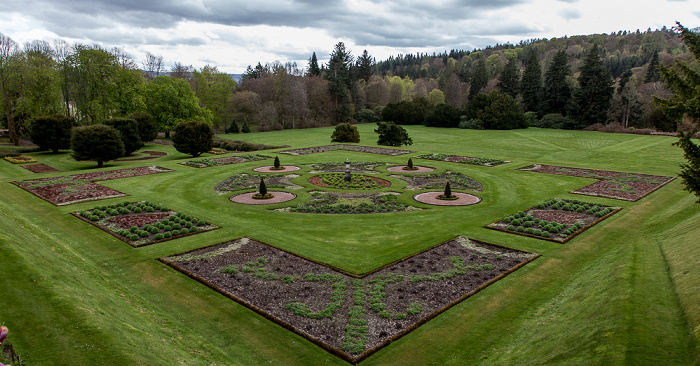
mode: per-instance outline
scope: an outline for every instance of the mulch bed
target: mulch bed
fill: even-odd
[[[252,175],[245,173],[241,173],[230,177],[219,183],[215,188],[216,193],[219,195],[229,193],[236,190],[245,189],[251,189],[259,187],[261,177],[264,178],[267,188],[300,189],[304,187],[292,183],[292,179],[299,177],[300,176],[295,174],[281,175]]]
[[[255,194],[259,192],[251,192],[235,195],[230,198],[231,201],[235,203],[254,205],[272,204],[286,202],[293,200],[296,196],[295,194],[287,192],[279,191],[268,191],[269,194],[273,194],[272,198],[261,199],[257,199],[253,198],[254,193]]]
[[[21,167],[34,173],[38,173],[53,172],[58,171],[58,170],[50,166],[43,164],[32,164],[28,165],[21,165]]]
[[[586,186],[571,192],[571,193],[609,198],[630,201],[636,201],[667,184],[675,179],[675,177],[658,176],[642,174],[575,168],[535,164],[517,170],[530,171],[570,176],[588,178],[598,179],[598,181]]]
[[[154,151],[140,151],[140,153],[146,154],[151,156],[142,157],[138,158],[123,158],[117,159],[114,161],[139,161],[153,159],[158,157],[167,155],[168,154],[164,152]]]
[[[362,176],[366,179],[369,179],[373,181],[379,185],[384,187],[385,188],[389,187],[391,186],[391,182],[387,180],[384,179],[371,176]],[[308,182],[314,185],[321,187],[330,187],[329,185],[324,182],[321,176],[312,176],[312,177],[308,179]]]
[[[406,181],[408,184],[405,190],[418,190],[439,188],[444,189],[446,181],[450,181],[451,186],[452,188],[482,191],[482,186],[479,182],[468,176],[462,173],[447,171],[443,173],[437,173],[418,175],[391,175],[391,177]]]
[[[354,145],[339,144],[329,145],[314,147],[296,149],[281,151],[279,153],[294,155],[304,155],[314,153],[343,150],[361,152],[395,156],[405,154],[416,152],[414,151],[375,147]]]
[[[445,192],[429,192],[418,194],[413,197],[416,201],[432,205],[445,206],[463,206],[476,204],[481,202],[481,198],[477,196],[470,194],[458,192],[452,192],[452,195],[458,197],[458,199],[452,200],[448,200],[438,199],[437,196],[442,194]]]
[[[312,197],[308,202],[299,205],[295,207],[289,207],[278,209],[276,211],[320,214],[367,214],[410,211],[421,210],[420,208],[409,206],[398,201],[397,196],[400,194],[395,192],[369,193],[351,193],[329,192],[314,191],[310,192]]]
[[[103,199],[126,196],[126,194],[93,182],[101,181],[168,172],[172,172],[172,170],[155,166],[150,166],[79,174],[60,177],[54,177],[34,179],[11,183],[57,206],[67,205],[82,202]]]
[[[431,172],[435,170],[435,168],[420,166],[414,166],[415,169],[412,170],[404,169],[407,166],[392,166],[387,168],[388,171],[399,173],[413,174],[418,173],[424,173]]]
[[[620,211],[621,207],[613,207],[576,200],[566,200],[555,198],[524,211],[509,216],[495,223],[489,224],[487,228],[531,237],[539,239],[553,241],[559,243],[565,243],[596,224]]]
[[[195,234],[216,229],[220,227],[182,213],[170,210],[166,207],[144,201],[128,202],[107,206],[99,206],[92,209],[70,213],[74,216],[102,230],[134,247],[140,247]],[[134,226],[138,228],[135,232],[129,230]],[[177,221],[178,226],[173,227],[174,223],[170,221]],[[161,222],[163,228],[157,227]],[[115,212],[120,209],[124,212]],[[138,234],[144,231],[144,235]],[[186,227],[187,232],[183,232]]]
[[[198,168],[206,168],[214,166],[219,166],[240,163],[251,161],[255,161],[267,159],[272,158],[269,156],[258,154],[244,154],[246,155],[231,156],[227,157],[215,158],[204,158],[196,160],[192,160],[184,162],[178,164]]]
[[[453,155],[432,153],[434,154],[427,154],[416,156],[416,158],[423,159],[433,160],[438,161],[443,161],[467,164],[476,165],[487,166],[491,167],[507,163],[510,161],[503,161],[505,160],[487,158],[473,157]]]
[[[538,255],[461,237],[453,239],[359,277],[338,270],[249,238],[243,238],[159,259],[166,264],[292,331],[305,337],[331,353],[351,363],[358,363],[393,341],[405,335],[455,305],[535,259]]]

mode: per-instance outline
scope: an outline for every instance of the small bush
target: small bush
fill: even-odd
[[[155,240],[159,240],[164,239],[164,234],[160,233],[157,233],[154,237]]]
[[[484,128],[484,122],[479,119],[466,119],[466,116],[462,116],[461,115],[460,120],[458,127],[461,129],[468,129],[483,130]]]
[[[341,123],[336,126],[334,131],[331,137],[331,142],[343,142],[360,143],[360,136],[356,126],[352,125],[348,123]]]

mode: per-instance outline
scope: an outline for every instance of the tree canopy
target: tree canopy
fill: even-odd
[[[213,132],[211,127],[208,123],[201,121],[184,121],[177,124],[174,129],[173,144],[176,150],[182,153],[189,154],[196,157],[212,149],[213,139]]]
[[[212,113],[201,107],[198,100],[188,82],[182,79],[174,78],[167,76],[157,76],[146,85],[146,108],[156,121],[158,126],[159,131],[168,132],[172,131],[176,124],[182,121],[189,120],[198,120],[210,122],[212,118]]]
[[[392,122],[377,122],[378,128],[373,131],[379,135],[377,143],[379,145],[389,146],[393,146],[397,147],[403,145],[407,146],[412,145],[413,141],[408,135],[407,131],[403,127],[399,126]]]
[[[120,158],[124,156],[124,146],[119,131],[112,127],[101,124],[94,125],[82,126],[73,128],[70,143],[73,158],[78,161],[87,160],[92,160],[98,162],[98,168],[104,167],[104,162]]]
[[[32,123],[31,136],[31,141],[37,145],[43,150],[50,150],[55,154],[61,149],[66,149],[70,148],[71,130],[75,125],[74,119],[61,115],[49,115],[35,118]]]

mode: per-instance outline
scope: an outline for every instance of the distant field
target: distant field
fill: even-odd
[[[330,144],[331,128],[225,135],[220,137],[291,147],[257,152],[271,157],[279,156],[281,164],[303,167],[291,181],[302,189],[281,188],[298,195],[293,202],[251,206],[233,203],[228,198],[236,192],[219,195],[214,188],[225,179],[273,163],[271,159],[197,169],[179,164],[193,159],[164,144],[149,144],[142,150],[167,154],[136,154],[153,159],[107,162],[103,171],[156,165],[174,172],[100,181],[100,185],[129,196],[56,206],[9,182],[96,172],[95,163],[73,161],[68,153],[25,153],[58,172],[36,173],[0,159],[0,323],[10,328],[9,338],[27,365],[287,365],[348,364],[307,340],[156,260],[161,258],[246,236],[355,275],[366,273],[459,236],[539,254],[539,258],[455,306],[364,360],[361,365],[486,365],[571,364],[700,365],[700,207],[677,179],[635,202],[569,193],[592,183],[595,179],[516,170],[536,164],[675,177],[684,158],[671,137],[535,129],[507,131],[481,131],[405,126],[415,144],[405,149],[416,153],[393,156],[344,150],[293,156],[276,152]],[[316,187],[308,183],[314,163],[343,162],[384,162],[399,166],[411,157],[431,153],[497,159],[510,162],[492,167],[413,158],[414,164],[465,174],[482,184],[478,195],[483,202],[464,207],[437,207],[414,201],[405,181],[390,177],[385,165],[378,166],[376,175],[393,183],[379,192],[399,192],[398,202],[422,210],[371,214],[319,214],[272,211],[309,200]],[[69,214],[126,201],[150,201],[216,225],[221,228],[137,248]],[[484,226],[553,198],[576,199],[622,209],[563,244],[489,229]],[[358,125],[362,146],[376,146],[375,124]]]

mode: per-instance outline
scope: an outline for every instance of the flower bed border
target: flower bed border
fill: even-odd
[[[463,164],[483,166],[488,167],[492,167],[504,164],[511,163],[508,161],[497,159],[475,157],[463,156],[447,154],[439,154],[434,153],[430,154],[424,154],[415,157],[421,159],[428,160],[449,162]],[[468,161],[476,161],[483,160],[485,159],[499,162],[475,163],[471,163]],[[447,159],[452,158],[466,159],[459,161],[451,161]],[[442,159],[432,158],[427,156],[442,156]]]
[[[524,253],[532,254],[532,257],[528,258],[516,265],[483,283],[478,287],[441,307],[398,332],[394,335],[383,340],[373,347],[365,350],[356,356],[352,356],[309,334],[302,331],[295,326],[284,320],[231,293],[224,290],[217,285],[171,262],[166,258],[186,254],[218,245],[246,238],[275,249],[322,266],[329,269],[346,275],[352,278],[364,278],[383,269],[410,259],[449,242],[457,240],[464,237],[458,236],[420,251],[361,275],[353,274],[275,246],[260,240],[246,236],[226,241],[156,259],[161,263],[195,280],[226,297],[255,312],[267,319],[300,336],[310,341],[331,354],[336,356],[347,362],[356,365],[363,361],[381,349],[415,330],[449,309],[528,264],[542,255],[465,237],[466,240]]]
[[[222,228],[209,222],[205,223],[213,227],[199,229],[195,232],[191,232],[186,234],[182,234],[163,239],[155,240],[151,242],[142,244],[136,244],[130,240],[122,236],[115,232],[108,230],[107,228],[97,224],[81,216],[79,211],[69,213],[69,214],[81,220],[94,226],[116,238],[121,241],[126,243],[135,248],[143,247],[175,239],[209,231],[210,231]]]
[[[334,144],[332,145],[325,145],[313,147],[295,149],[280,151],[277,153],[292,155],[296,156],[301,155],[305,155],[315,153],[322,153],[332,151],[342,151],[342,150],[376,154],[395,156],[416,152],[414,151],[386,148],[369,146],[341,144]],[[362,151],[363,148],[376,150],[378,152],[368,151]],[[306,152],[306,150],[312,150],[317,148],[321,151],[314,151]]]
[[[562,240],[558,240],[550,237],[545,237],[527,233],[514,231],[509,230],[495,226],[491,226],[504,221],[502,220],[497,221],[484,226],[485,228],[512,234],[525,236],[537,239],[549,241],[554,242],[560,244],[564,244],[579,235],[606,219],[622,210],[622,207],[618,207],[618,208],[607,214],[599,218],[587,225],[582,227],[573,233]],[[538,207],[534,206],[522,211],[526,213]]]
[[[607,198],[632,202],[635,202],[643,198],[659,189],[676,179],[675,177],[670,177],[637,173],[631,173],[615,171],[610,171],[597,169],[579,168],[559,166],[543,164],[532,164],[515,170],[526,171],[538,173],[569,176],[580,178],[596,179],[596,182],[584,186],[570,192],[569,193],[590,196]],[[664,181],[659,184],[654,188],[635,198],[626,198],[618,195],[603,193],[597,193],[581,191],[582,189],[596,185],[609,180],[610,179],[600,179],[592,177],[583,177],[565,172],[555,172],[553,173],[535,170],[539,167],[550,167],[560,169],[568,169],[589,171],[596,172],[614,173],[622,175],[629,174],[627,175],[645,176],[657,178]]]
[[[26,165],[21,165],[21,167],[31,172],[36,173],[43,173],[56,172],[59,170],[55,168],[45,164],[28,164]],[[41,169],[46,169],[43,171],[39,171],[34,169],[33,167],[41,167]]]
[[[190,160],[183,162],[179,162],[178,164],[189,167],[196,168],[207,168],[248,162],[253,161],[259,161],[269,159],[272,157],[270,156],[259,154],[245,154],[241,156],[236,156],[234,155],[226,157],[212,158],[203,158],[198,160],[221,161],[225,159],[234,158],[240,159],[243,161],[237,161],[225,162],[220,164],[214,165],[207,165],[203,164],[199,165],[190,165],[193,164],[197,164],[197,160]],[[256,158],[248,158],[250,157],[258,157]]]

